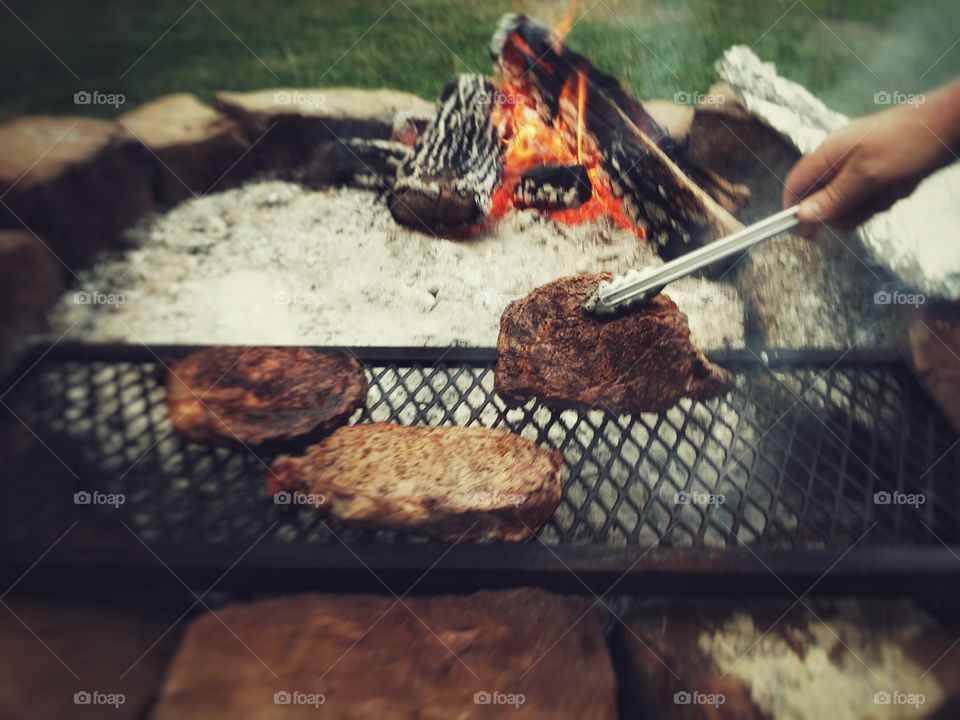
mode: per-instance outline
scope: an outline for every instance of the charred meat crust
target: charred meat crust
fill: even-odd
[[[320,354],[306,349],[262,347],[212,347],[199,351],[171,364],[167,379],[167,401],[171,422],[180,433],[191,440],[202,443],[263,445],[316,437],[343,424],[366,401],[367,383],[362,366],[354,357],[345,353]]]
[[[731,374],[710,362],[692,342],[686,317],[670,298],[661,294],[619,317],[598,318],[581,309],[584,298],[599,281],[611,277],[605,273],[565,277],[538,288],[522,299],[510,303],[502,314],[495,374],[495,390],[509,406],[520,406],[535,396],[549,406],[600,408],[619,413],[655,412],[669,408],[682,398],[704,399],[725,393],[734,384]]]
[[[450,540],[473,539],[520,541],[530,537],[555,510],[561,497],[562,458],[559,452],[542,449],[532,442],[506,431],[479,427],[427,427],[375,423],[343,427],[299,457],[281,456],[275,460],[267,477],[267,495],[283,490],[314,494],[314,506],[337,520],[382,529],[435,536]]]

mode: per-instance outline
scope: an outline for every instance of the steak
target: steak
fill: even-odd
[[[561,498],[562,457],[559,452],[540,449],[536,444],[507,431],[478,427],[450,427],[406,426],[380,423],[343,427],[299,457],[281,456],[274,461],[267,479],[267,495],[288,491],[281,501],[296,501],[298,491],[314,507],[341,521],[402,532],[437,536],[444,539],[484,539],[520,541],[529,537],[555,510]]]
[[[537,396],[548,406],[602,408],[618,413],[655,412],[671,407],[681,398],[703,399],[724,393],[733,385],[732,375],[710,362],[692,342],[686,317],[671,299],[661,294],[620,316],[598,318],[582,310],[581,303],[598,281],[611,277],[605,273],[565,277],[535,289],[523,299],[509,303],[501,318],[494,388],[509,406],[518,406]]]
[[[302,594],[226,606],[190,622],[152,712],[152,720],[252,720],[312,718],[335,720],[448,720],[453,719],[616,720],[617,683],[599,615],[582,599],[567,599],[541,590],[515,589],[462,595],[405,597],[400,603],[391,596]]]
[[[252,445],[317,437],[343,424],[366,400],[367,388],[366,376],[358,360],[346,353],[320,354],[306,349],[262,347],[213,347],[202,350],[171,364],[167,380],[167,401],[171,422],[180,433],[193,441],[205,443],[240,443]]]

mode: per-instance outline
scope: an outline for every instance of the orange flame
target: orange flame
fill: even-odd
[[[572,75],[561,90],[560,103],[561,110],[552,124],[548,125],[540,117],[525,94],[507,90],[501,95],[508,100],[494,106],[494,121],[504,132],[504,170],[503,179],[493,196],[488,222],[492,222],[506,214],[514,206],[514,191],[521,176],[533,167],[549,164],[582,165],[586,168],[593,187],[592,197],[578,208],[554,211],[547,213],[556,220],[568,224],[575,224],[605,216],[612,218],[617,224],[634,232],[641,238],[645,237],[645,231],[629,218],[624,211],[622,200],[615,195],[611,183],[600,166],[599,153],[591,147],[585,134],[585,117],[588,92],[585,73],[578,70],[575,82]],[[565,108],[569,108],[567,116],[576,113],[572,122],[565,121]]]
[[[586,95],[586,80],[585,75],[582,70],[578,69],[577,74],[578,79],[577,114],[577,162],[582,164],[582,145]]]
[[[572,0],[567,6],[562,16],[556,22],[552,23],[552,28],[554,36],[554,41],[553,48],[558,54],[567,35],[570,31],[574,23],[574,19],[578,3],[578,0]]]

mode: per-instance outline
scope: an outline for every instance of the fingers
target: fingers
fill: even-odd
[[[818,149],[799,160],[786,178],[783,202],[786,207],[798,203],[799,234],[811,238],[817,225],[828,224],[842,229],[856,226],[910,193],[926,172],[928,163],[922,156],[924,152],[903,146],[902,139],[914,122],[898,109],[856,120],[831,134]]]
[[[857,188],[855,180],[842,172],[824,186],[810,194],[799,202],[797,217],[800,223],[798,234],[809,239],[814,237],[817,226],[824,223],[839,225],[845,223],[845,216],[854,205],[860,201],[860,195],[866,192],[861,188]]]
[[[801,202],[798,216],[803,223],[797,231],[801,236],[810,239],[815,236],[818,225],[826,222],[842,231],[851,231],[878,214],[887,210],[900,199],[910,193],[899,191],[889,191],[874,195],[865,190],[858,201],[854,198],[847,204],[842,205],[842,212],[831,215],[831,211],[822,207],[818,198],[821,193],[816,193],[808,199]]]
[[[818,226],[815,224],[801,224],[796,231],[797,234],[805,239],[810,240],[814,239],[817,233]]]
[[[826,223],[836,225],[849,224],[849,216],[868,203],[875,189],[866,177],[846,166],[825,185],[802,200],[799,205],[798,218],[802,224]]]
[[[835,170],[828,147],[822,146],[811,154],[802,157],[791,170],[784,182],[783,204],[785,208],[795,205],[821,185]],[[811,199],[800,203],[798,217],[801,223],[797,231],[800,236],[810,240],[814,237],[822,210],[818,200]]]
[[[790,207],[815,190],[832,177],[836,170],[836,163],[833,157],[834,153],[829,142],[821,146],[813,152],[800,158],[785,179],[784,184],[783,203],[784,207]]]
[[[852,230],[876,215],[889,209],[897,202],[910,193],[897,190],[891,190],[871,197],[847,213],[838,227],[843,230]]]

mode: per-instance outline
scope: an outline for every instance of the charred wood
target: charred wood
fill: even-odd
[[[688,173],[695,174],[682,149],[642,106],[613,77],[594,68],[586,58],[563,46],[552,32],[521,14],[504,16],[492,43],[492,55],[507,85],[534,98],[545,122],[552,123],[558,118],[568,134],[574,139],[578,120],[576,103],[564,100],[564,89],[571,81],[575,88],[579,74],[583,74],[587,93],[583,123],[586,144],[599,154],[602,166],[617,193],[623,198],[626,211],[671,255],[714,240],[740,228],[739,222],[707,193]]]
[[[522,175],[517,184],[514,193],[514,202],[516,206],[524,208],[534,208],[547,211],[578,208],[591,198],[593,190],[587,169],[581,165],[543,165],[531,169]]]
[[[497,91],[489,79],[474,75],[462,75],[446,87],[439,100],[437,113],[414,145],[412,154],[399,170],[390,201],[390,211],[398,222],[433,232],[464,229],[482,222],[491,208],[491,200],[502,174],[502,147],[500,135],[490,119]]]
[[[727,102],[717,107],[701,107],[696,109],[688,142],[688,152],[701,166],[724,172],[726,178],[749,188],[750,200],[739,209],[739,217],[746,222],[756,221],[778,210],[781,206],[782,184],[788,172],[799,158],[799,154],[793,146],[778,133],[765,125],[733,102]],[[749,147],[751,152],[745,152],[744,147]]]

